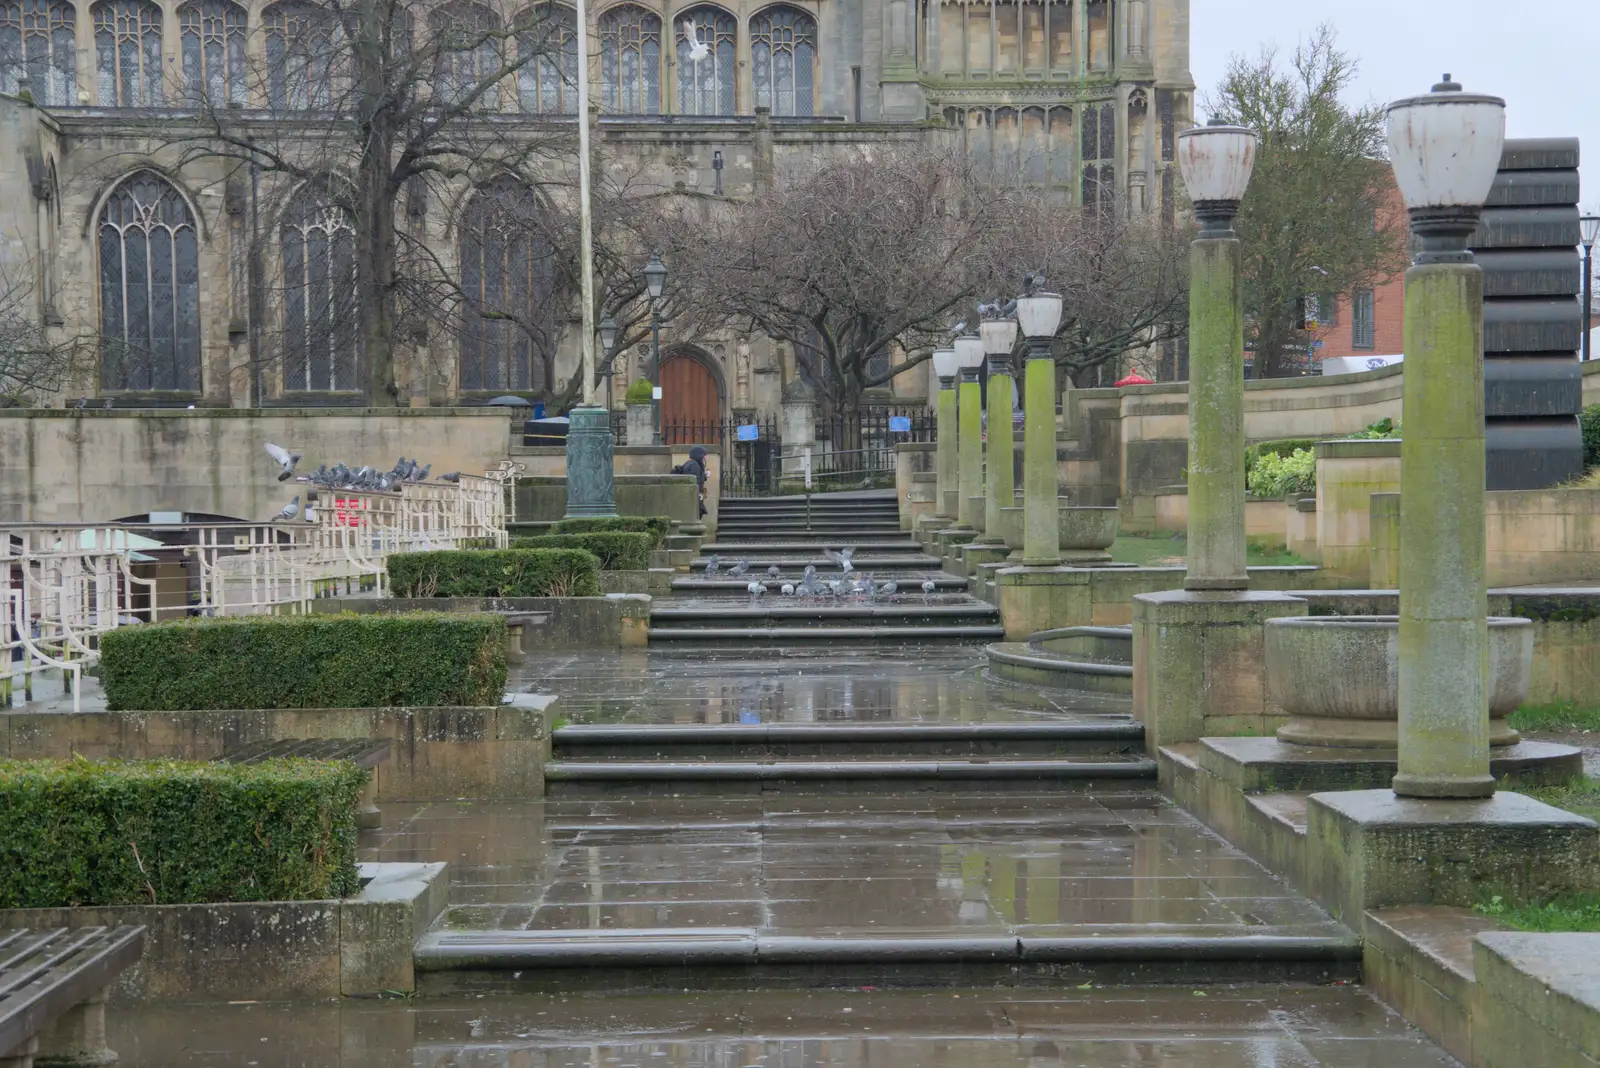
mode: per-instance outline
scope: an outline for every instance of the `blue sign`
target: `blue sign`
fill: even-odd
[[[741,710],[739,713],[739,722],[742,724],[759,724],[761,720],[760,712],[753,710]]]
[[[890,416],[889,421],[889,431],[892,433],[907,433],[911,431],[911,418],[908,416]]]
[[[755,441],[759,439],[759,425],[752,424],[742,425],[736,427],[736,440],[741,441]]]

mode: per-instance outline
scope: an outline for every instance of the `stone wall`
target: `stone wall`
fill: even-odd
[[[1369,565],[1368,553],[1371,542],[1369,512],[1371,494],[1396,492],[1400,485],[1400,441],[1395,439],[1339,440],[1316,443],[1316,516],[1319,560],[1323,568],[1345,579],[1366,581]]]

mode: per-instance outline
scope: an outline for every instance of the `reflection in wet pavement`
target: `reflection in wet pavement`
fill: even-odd
[[[1153,792],[1109,792],[1094,795],[928,794],[897,796],[762,796],[478,804],[386,805],[382,830],[363,833],[362,860],[448,860],[452,866],[448,926],[540,930],[738,927],[807,935],[1055,934],[1345,934],[1326,913]]]
[[[986,678],[981,648],[955,646],[896,649],[858,649],[830,645],[803,656],[716,650],[688,652],[633,651],[606,653],[589,652],[532,658],[507,683],[513,689],[558,695],[558,715],[572,723],[930,723],[1041,722],[1078,718],[1085,714],[1127,714],[1129,700],[1108,695],[1066,694]]]
[[[114,1006],[108,1012],[108,1037],[124,1068],[611,1068],[694,1066],[698,1068],[1046,1068],[1460,1068],[1397,1015],[1358,988],[1283,985],[1267,987],[1103,988],[1040,992],[858,990],[705,995],[461,997],[306,1005]]]

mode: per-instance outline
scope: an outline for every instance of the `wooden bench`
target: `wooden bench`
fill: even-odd
[[[326,761],[347,760],[374,771],[362,792],[357,817],[357,826],[364,829],[380,826],[381,815],[375,803],[377,786],[376,767],[391,756],[391,740],[383,738],[361,738],[357,739],[284,739],[256,742],[225,752],[220,760],[227,763],[248,764],[283,758],[295,758]]]
[[[0,928],[0,1068],[31,1068],[36,1055],[79,1063],[108,1064],[117,1058],[106,1046],[104,1005],[110,984],[141,957],[144,944],[144,926],[88,927],[41,930]]]
[[[504,613],[508,636],[507,663],[518,664],[526,662],[527,652],[524,643],[527,628],[546,625],[551,617],[547,612]]]

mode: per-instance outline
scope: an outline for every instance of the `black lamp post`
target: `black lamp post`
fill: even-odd
[[[603,317],[598,326],[599,338],[606,361],[606,375],[607,409],[613,408],[613,356],[618,328],[616,323],[608,311]]]
[[[643,272],[650,303],[652,338],[652,413],[654,444],[660,445],[662,441],[661,413],[660,354],[659,336],[661,321],[657,305],[663,292],[667,271],[661,260],[659,251],[655,251]]]
[[[1580,218],[1581,238],[1584,250],[1583,309],[1583,334],[1581,346],[1581,358],[1586,361],[1592,358],[1591,349],[1591,335],[1592,281],[1593,277],[1592,260],[1592,252],[1597,239],[1600,235],[1600,216],[1591,215]]]

